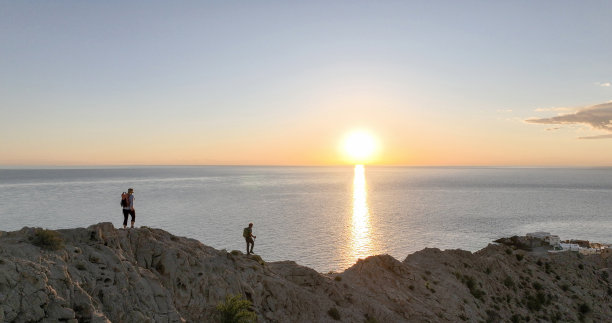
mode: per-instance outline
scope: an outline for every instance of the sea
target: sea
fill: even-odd
[[[544,231],[558,235],[563,239],[581,239],[605,243],[612,243],[612,168],[412,167],[357,166],[336,167],[169,166],[133,167],[63,167],[29,168],[4,167],[0,169],[0,231],[12,231],[27,227],[39,227],[52,229],[84,227],[101,222],[112,222],[116,228],[122,227],[121,192],[134,188],[137,227],[144,226],[163,229],[175,235],[193,238],[217,249],[245,251],[246,245],[241,233],[252,222],[255,239],[254,252],[267,261],[291,260],[320,272],[341,271],[369,255],[388,254],[402,261],[407,255],[425,248],[479,250],[501,237]]]

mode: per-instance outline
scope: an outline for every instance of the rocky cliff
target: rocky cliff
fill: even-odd
[[[55,240],[41,240],[39,229],[27,228],[14,232],[0,232],[0,322],[213,322],[216,305],[229,294],[239,294],[251,301],[259,322],[499,322],[612,321],[611,260],[597,255],[581,256],[573,252],[554,254],[530,251],[507,245],[491,245],[475,253],[459,250],[426,249],[408,256],[403,262],[386,255],[374,256],[360,261],[342,273],[322,274],[291,261],[267,262],[256,256],[247,256],[237,251],[229,252],[216,250],[192,239],[177,237],[162,230],[143,227],[130,230],[115,229],[111,223],[102,223],[88,227],[57,231]]]

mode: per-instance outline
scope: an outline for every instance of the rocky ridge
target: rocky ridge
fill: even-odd
[[[238,251],[217,250],[192,239],[175,236],[162,230],[144,227],[130,230],[115,229],[111,223],[101,223],[85,228],[57,230],[63,243],[57,250],[48,250],[35,245],[36,228],[26,228],[13,232],[0,232],[0,322],[214,322],[215,306],[229,294],[239,294],[250,300],[259,322],[524,322],[612,321],[612,287],[610,280],[612,261],[598,255],[582,256],[572,252],[551,254],[514,245],[492,244],[475,253],[459,250],[425,249],[410,255],[403,261],[384,255],[367,257],[341,273],[322,274],[291,261],[267,262],[256,256],[247,256]]]

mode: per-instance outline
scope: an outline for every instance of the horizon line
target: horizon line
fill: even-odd
[[[0,169],[5,168],[68,168],[72,167],[76,168],[99,167],[119,168],[122,167],[352,167],[357,165],[361,165],[373,167],[403,167],[426,168],[611,168],[612,165],[533,165],[497,165],[493,164],[483,165],[450,164],[446,165],[405,164],[378,164],[356,163],[354,164],[64,164],[34,164],[18,165],[0,164]]]

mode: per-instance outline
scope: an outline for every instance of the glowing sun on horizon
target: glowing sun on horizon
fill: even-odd
[[[377,148],[377,144],[376,140],[374,136],[368,132],[364,131],[354,131],[346,135],[343,144],[344,152],[350,161],[356,163],[363,163],[371,160]]]

